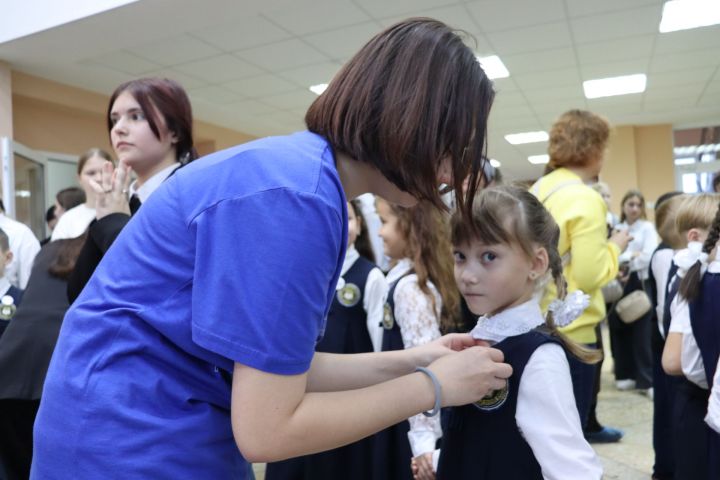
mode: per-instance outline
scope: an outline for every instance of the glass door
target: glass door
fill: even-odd
[[[0,140],[3,144],[2,150],[3,154],[2,163],[3,175],[2,179],[3,187],[2,199],[8,216],[26,224],[32,230],[36,237],[40,239],[45,237],[45,220],[47,181],[47,160],[45,156],[5,137]]]

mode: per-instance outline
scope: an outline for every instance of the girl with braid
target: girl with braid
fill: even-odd
[[[675,283],[670,285],[670,293],[678,291],[670,306],[671,321],[662,359],[663,369],[670,375],[680,375],[684,377],[677,385],[674,419],[677,448],[675,474],[677,478],[720,479],[720,436],[703,421],[707,411],[709,394],[720,354],[720,324],[718,320],[720,285],[720,262],[717,258],[717,246],[720,235],[720,211],[717,207],[720,194],[701,194],[686,199],[680,207],[676,221],[679,233],[686,235],[688,247],[675,255],[674,262],[678,267]]]
[[[575,402],[567,355],[571,355],[583,362],[592,363],[599,361],[600,353],[571,341],[557,330],[579,316],[589,303],[588,296],[577,290],[568,295],[561,258],[558,252],[559,227],[537,198],[525,189],[513,186],[500,186],[484,190],[476,197],[472,206],[472,224],[456,213],[452,219],[451,228],[455,262],[455,280],[471,311],[480,317],[471,335],[504,352],[505,359],[514,369],[504,389],[495,391],[476,403],[452,408],[444,434],[437,475],[438,479],[571,479],[601,479],[602,467],[593,450],[584,438]],[[544,289],[551,280],[557,288],[559,299],[551,303],[547,315],[542,314],[540,302]]]

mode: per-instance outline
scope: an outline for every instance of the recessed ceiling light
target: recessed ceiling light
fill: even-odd
[[[720,23],[720,3],[716,0],[673,0],[668,1],[664,4],[662,18],[659,27],[659,31],[663,33],[696,28],[718,24]]]
[[[477,57],[478,62],[480,63],[482,67],[489,79],[506,78],[510,76],[509,72],[499,57],[495,55],[491,56],[485,57]]]
[[[646,87],[647,79],[646,74],[634,74],[630,75],[583,81],[583,87],[586,98],[590,99],[604,97],[621,95],[644,92]]]
[[[322,94],[326,89],[328,87],[328,83],[324,83],[315,85],[309,87],[310,91],[318,95]]]
[[[544,131],[534,131],[530,132],[527,132],[512,134],[505,135],[505,138],[509,143],[514,145],[539,142],[546,141],[549,139],[548,133]]]
[[[545,164],[549,162],[549,156],[548,154],[545,154],[541,155],[536,155],[530,156],[528,157],[528,161],[533,164]]]
[[[490,164],[495,168],[500,168],[501,166],[501,162],[495,159],[490,159]]]

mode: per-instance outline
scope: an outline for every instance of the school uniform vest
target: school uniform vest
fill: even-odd
[[[705,480],[708,474],[707,463],[708,433],[710,429],[706,426],[703,420],[707,405],[709,391],[699,387],[683,376],[675,377],[670,385],[674,390],[674,397],[672,401],[672,417],[675,454],[675,478],[683,478]],[[678,278],[668,292],[664,308],[663,324],[666,332],[668,332],[671,320],[671,311],[670,307],[679,290],[681,279]],[[669,280],[673,277],[677,269],[674,263]]]
[[[367,327],[367,313],[364,308],[365,287],[369,274],[376,267],[372,262],[360,256],[343,276],[344,286],[337,291],[329,312],[324,336],[316,346],[316,351],[332,353],[356,353],[373,352],[373,347]]]
[[[678,292],[681,281],[679,277],[670,288],[670,284],[677,273],[678,267],[673,260],[670,268],[666,285],[665,286],[666,296],[663,311],[663,317],[662,319],[664,332],[666,337],[668,336],[671,320],[670,310],[671,304]]]
[[[342,277],[345,284],[337,291],[329,312],[324,336],[316,346],[316,351],[343,354],[373,352],[373,347],[367,328],[367,316],[363,304],[366,283],[370,273],[376,266],[361,255]],[[266,480],[333,480],[339,478],[350,480],[366,480],[371,478],[373,443],[371,436],[348,445],[328,451],[267,464],[265,476]]]
[[[410,464],[412,453],[408,438],[409,422],[405,420],[373,435],[373,469],[372,480],[409,480],[413,479]],[[400,350],[404,349],[400,327],[394,319],[394,294],[399,281],[406,276],[415,272],[409,271],[390,285],[382,323],[384,328],[382,347],[382,351]]]
[[[473,404],[450,408],[447,428],[444,432],[437,476],[437,480],[502,480],[507,479],[542,480],[541,468],[528,444],[521,434],[515,419],[520,380],[531,355],[540,346],[547,343],[559,343],[559,340],[539,328],[524,334],[507,338],[493,346],[504,353],[505,362],[512,366],[513,373],[505,390],[497,391],[481,401],[481,409]]]
[[[720,274],[705,273],[700,284],[700,294],[697,299],[689,304],[691,327],[703,360],[708,385],[711,390],[720,352],[720,300],[718,296],[720,292]],[[708,439],[708,479],[720,479],[720,434],[707,427]]]

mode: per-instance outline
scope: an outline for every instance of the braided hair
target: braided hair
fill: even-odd
[[[694,301],[699,295],[701,279],[701,263],[698,261],[690,268],[682,280],[679,289],[679,293],[689,302]],[[720,205],[719,205],[713,220],[710,226],[708,236],[703,244],[702,251],[708,255],[712,252],[720,238]]]

